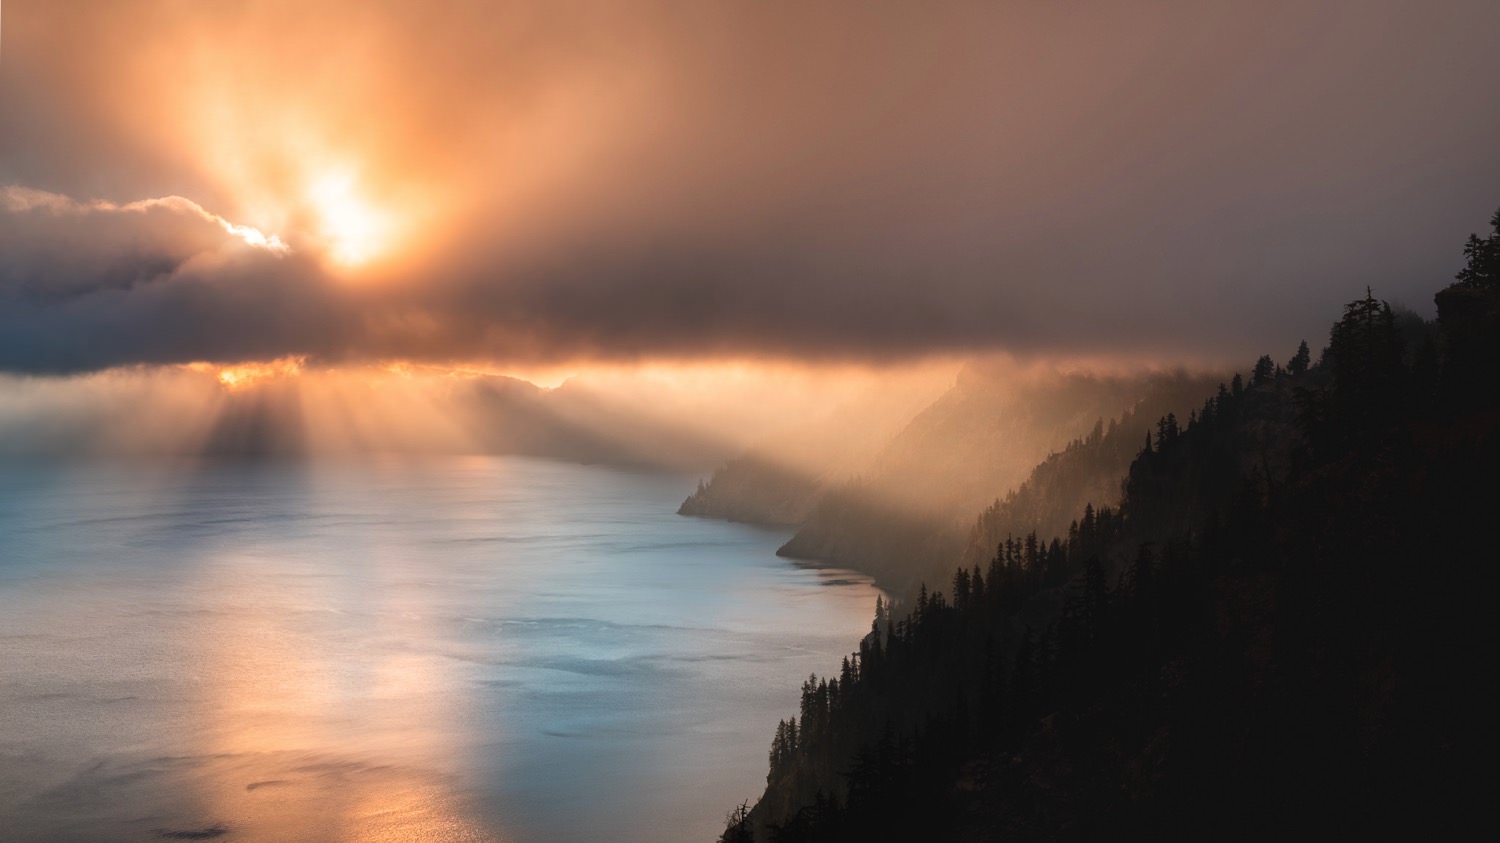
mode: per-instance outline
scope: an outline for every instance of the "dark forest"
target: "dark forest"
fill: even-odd
[[[1451,836],[1487,825],[1495,731],[1484,653],[1494,638],[1493,488],[1500,464],[1500,217],[1487,237],[1470,236],[1456,281],[1436,294],[1436,322],[1395,310],[1370,290],[1347,305],[1316,358],[1306,342],[1282,360],[1264,356],[1184,417],[1164,415],[1149,430],[1127,415],[1050,458],[1021,490],[984,514],[980,530],[1011,526],[988,559],[876,607],[871,631],[833,674],[804,681],[800,709],[774,732],[765,794],[731,811],[722,841],[804,841],[1315,837],[1405,834]],[[1122,448],[1131,454],[1119,506],[1086,504],[1062,530],[1045,508],[1024,501],[1069,499],[1069,483],[1096,476]]]

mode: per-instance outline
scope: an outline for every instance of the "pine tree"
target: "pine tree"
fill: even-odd
[[[1491,219],[1492,232],[1482,239],[1476,234],[1470,235],[1464,249],[1466,266],[1455,275],[1459,285],[1477,289],[1500,289],[1500,209]]]
[[[1288,373],[1294,376],[1300,376],[1306,373],[1310,364],[1310,350],[1305,340],[1300,342],[1296,353],[1288,363],[1286,368]]]
[[[1491,219],[1492,233],[1484,238],[1471,234],[1464,250],[1466,264],[1458,274],[1456,283],[1437,293],[1435,299],[1445,347],[1441,389],[1445,402],[1452,406],[1500,407],[1500,390],[1494,389],[1495,373],[1500,370],[1500,334],[1494,327],[1500,320],[1500,211]]]
[[[1262,355],[1257,361],[1252,371],[1251,386],[1256,387],[1271,382],[1275,371],[1275,363],[1269,355]]]
[[[971,591],[971,584],[969,572],[966,568],[960,567],[955,571],[953,579],[954,606],[962,610],[966,606],[969,600]]]
[[[1167,445],[1177,439],[1180,433],[1180,428],[1174,413],[1169,413],[1158,421],[1157,446],[1158,451],[1164,450]]]
[[[1374,298],[1368,287],[1365,296],[1346,305],[1344,316],[1332,328],[1327,356],[1336,376],[1333,392],[1334,408],[1340,422],[1356,430],[1360,425],[1360,420],[1378,408],[1395,405],[1400,399],[1399,385],[1403,374],[1403,344],[1389,303]]]

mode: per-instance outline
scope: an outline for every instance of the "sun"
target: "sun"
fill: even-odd
[[[314,181],[307,194],[307,201],[313,212],[318,235],[324,244],[328,257],[337,264],[347,267],[354,267],[366,264],[380,256],[388,249],[394,226],[391,216],[366,200],[360,193],[353,173],[340,171],[328,173]]]

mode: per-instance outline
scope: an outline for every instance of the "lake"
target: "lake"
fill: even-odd
[[[869,627],[876,591],[866,579],[844,573],[799,567],[773,555],[785,533],[674,515],[696,478],[513,458],[476,458],[348,463],[191,463],[0,466],[0,829],[5,840],[444,841],[710,841],[734,803],[760,795],[775,722],[796,712],[800,683],[810,672],[831,673]]]

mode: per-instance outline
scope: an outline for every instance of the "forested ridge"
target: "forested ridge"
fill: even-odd
[[[1035,466],[1025,481],[980,513],[970,530],[969,540],[959,560],[965,567],[986,564],[1007,537],[1034,531],[1043,536],[1062,536],[1087,505],[1117,506],[1123,493],[1122,480],[1142,446],[1141,433],[1148,434],[1156,419],[1176,424],[1176,409],[1188,411],[1214,383],[1209,378],[1179,374],[1151,379],[1135,405],[1107,423],[1100,419],[1087,435],[1076,438]],[[933,574],[943,574],[933,565]]]
[[[793,468],[760,450],[726,463],[684,501],[679,514],[797,526],[797,531],[778,552],[782,555],[860,571],[906,603],[915,597],[921,580],[943,579],[958,560],[983,562],[1007,529],[1046,522],[1064,528],[1087,501],[1115,505],[1121,492],[1120,481],[1151,420],[1172,411],[1186,412],[1224,376],[1167,371],[1130,376],[1096,376],[1071,372],[1040,380],[1033,373],[1017,386],[1014,369],[974,364],[963,369],[953,386],[914,417],[866,459],[817,474]],[[996,500],[996,492],[1016,488],[1006,500]],[[1035,462],[1058,448],[1044,463]]]
[[[957,561],[969,565],[986,561],[1006,532],[1037,531],[1051,536],[1050,523],[1063,530],[1085,504],[1116,505],[1121,493],[1121,480],[1151,415],[1191,407],[1217,379],[1181,372],[1164,372],[1138,378],[1094,378],[1072,375],[1060,386],[1037,385],[1022,394],[1049,408],[1046,412],[1006,407],[988,424],[968,432],[976,442],[954,461],[962,464],[987,447],[1009,452],[1014,468],[971,479],[971,494],[947,498],[937,511],[919,506],[883,503],[867,484],[855,483],[828,489],[818,501],[811,517],[777,553],[795,558],[810,558],[865,573],[903,602],[913,600],[922,581],[945,580]],[[941,488],[953,465],[927,465],[920,485],[914,478],[925,469],[912,461],[901,484],[904,489]],[[1081,433],[1038,465],[1029,462],[1048,452],[1038,439],[1071,428]],[[981,511],[986,500],[994,501],[992,489],[1016,487],[1010,494]],[[1021,460],[1034,466],[1028,474]]]
[[[1500,454],[1500,217],[1487,237],[1470,237],[1457,282],[1438,293],[1436,323],[1397,313],[1370,292],[1347,305],[1317,360],[1305,344],[1279,363],[1265,356],[1183,418],[1163,416],[1129,465],[1118,507],[1086,505],[1060,534],[1008,535],[984,564],[965,565],[898,616],[879,603],[871,630],[835,675],[805,681],[799,713],[776,727],[765,794],[730,813],[724,841],[1222,838],[1493,834],[1495,726],[1490,682],[1497,577],[1492,522]]]

